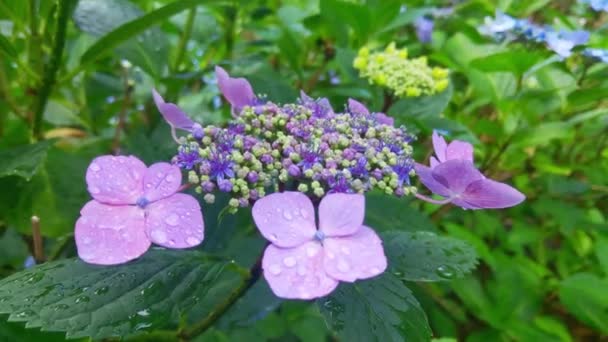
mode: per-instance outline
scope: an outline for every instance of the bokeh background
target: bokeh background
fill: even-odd
[[[462,341],[608,341],[608,105],[608,64],[588,58],[577,51],[561,61],[544,45],[514,40],[495,40],[478,32],[486,16],[494,17],[496,10],[560,29],[585,29],[591,33],[588,46],[608,47],[608,12],[594,10],[588,4],[570,0],[430,1],[358,0],[213,1],[125,0],[30,1],[0,0],[0,277],[33,265],[32,214],[40,217],[46,259],[57,259],[75,255],[72,230],[80,208],[88,198],[83,175],[90,160],[96,155],[112,153],[135,154],[148,163],[172,158],[177,149],[150,96],[153,87],[199,122],[206,124],[224,124],[231,115],[218,90],[212,67],[219,65],[250,80],[257,92],[280,104],[296,100],[300,89],[315,97],[326,97],[341,110],[349,97],[367,104],[374,111],[384,110],[419,137],[414,145],[417,161],[426,161],[432,150],[429,138],[433,130],[474,144],[477,165],[489,176],[514,185],[528,196],[522,205],[503,211],[467,211],[449,206],[439,207],[406,200],[387,200],[368,207],[368,224],[379,229],[428,230],[462,239],[474,246],[481,261],[473,274],[449,282],[410,284],[426,312],[435,337],[453,338]],[[202,341],[325,341],[333,339],[315,305],[262,298],[256,307],[243,309],[243,317],[221,323],[198,338]],[[361,78],[352,64],[360,48],[383,49],[391,41],[414,57],[427,56],[429,64],[450,70],[449,88],[435,95],[397,99],[387,107],[385,90]],[[61,333],[44,333],[0,321],[0,341],[63,341]],[[56,59],[57,33],[61,6],[66,6],[64,56]],[[433,21],[431,41],[419,41],[415,24],[422,17]],[[17,174],[8,174],[8,161],[18,159],[21,166]],[[136,23],[116,36],[106,34],[135,19]],[[216,249],[230,248],[217,241]]]

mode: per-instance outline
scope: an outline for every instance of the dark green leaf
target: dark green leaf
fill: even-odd
[[[392,272],[402,278],[409,281],[444,281],[461,277],[472,271],[477,263],[477,257],[474,249],[464,241],[448,237],[438,236],[430,232],[389,232],[382,234],[385,252],[389,260],[389,266]]]
[[[437,230],[433,222],[424,214],[419,210],[412,207],[409,200],[390,196],[380,193],[372,193],[366,195],[366,211],[365,224],[379,231],[390,231],[394,230],[413,231],[433,231]]]
[[[260,279],[246,292],[244,296],[239,299],[222,317],[218,322],[216,326],[226,329],[232,329],[236,327],[245,327],[250,326],[260,320],[264,319],[268,314],[272,312],[281,304],[283,300],[275,296],[264,279]]]
[[[352,342],[362,341],[369,342],[377,341],[381,342],[402,341],[428,341],[432,335],[424,312],[410,290],[398,278],[387,272],[380,276],[369,280],[359,281],[351,284],[343,283],[328,297],[322,298],[317,301],[321,311],[330,327],[337,332],[341,340]]]
[[[420,119],[422,118],[439,116],[445,110],[451,99],[453,92],[453,86],[451,82],[446,90],[440,93],[433,95],[416,97],[401,99],[391,106],[388,112],[390,115],[407,122],[413,118]]]
[[[0,52],[1,52],[8,57],[12,59],[17,58],[17,52],[13,45],[12,44],[4,35],[0,34]]]
[[[592,274],[584,273],[580,273],[571,276],[563,280],[560,285],[559,292],[560,300],[568,310],[574,314],[578,319],[608,334],[608,326],[605,325],[608,320],[608,296],[606,296],[606,289],[608,289],[608,280],[600,278]]]
[[[206,316],[233,291],[244,283],[246,272],[232,263],[209,259],[199,252],[152,249],[141,258],[128,264],[108,267],[87,264],[77,259],[70,259],[41,265],[13,275],[0,281],[0,312],[10,314],[9,321],[25,321],[29,327],[40,327],[45,330],[64,331],[68,337],[79,337],[90,336],[95,339],[130,335],[140,331],[156,329],[162,327],[176,327],[182,315],[190,313],[200,319]]]
[[[28,180],[37,172],[47,155],[47,151],[53,142],[48,140],[34,144],[15,147],[0,151],[0,177],[15,175],[22,177]]]

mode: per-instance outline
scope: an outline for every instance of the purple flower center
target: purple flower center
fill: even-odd
[[[137,198],[136,205],[139,207],[143,209],[150,203],[148,199],[144,197],[140,197],[138,200]]]
[[[179,167],[184,169],[189,170],[193,169],[195,165],[199,163],[201,160],[198,151],[188,151],[180,150],[177,157],[177,163]]]

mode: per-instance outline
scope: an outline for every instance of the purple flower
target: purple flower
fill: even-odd
[[[249,82],[244,78],[233,78],[222,68],[216,65],[215,70],[219,88],[221,92],[226,99],[232,106],[237,111],[246,106],[253,106],[257,104],[257,99]]]
[[[312,117],[317,118],[323,118],[329,116],[331,116],[334,112],[327,98],[321,98],[316,100],[310,97],[302,90],[300,93],[300,100],[301,104],[311,110],[312,114]]]
[[[156,104],[157,108],[167,123],[171,126],[171,130],[172,136],[175,141],[179,143],[174,129],[179,129],[191,132],[195,129],[197,130],[201,129],[200,125],[195,123],[176,105],[172,103],[166,103],[160,94],[154,89],[152,91],[155,104]]]
[[[228,180],[221,178],[217,180],[219,190],[224,192],[228,192],[232,191],[233,187],[231,182]]]
[[[426,44],[432,42],[432,35],[434,24],[434,20],[421,16],[414,23],[418,40],[422,43]]]
[[[415,170],[423,184],[434,193],[445,198],[441,203],[450,202],[465,209],[504,208],[514,206],[522,202],[526,198],[522,193],[508,185],[488,179],[476,169],[473,163],[473,150],[471,144],[460,141],[454,141],[449,144],[434,131],[433,138],[433,143],[437,159],[431,156],[431,166],[427,167],[420,164],[415,164]],[[420,198],[436,203],[437,201],[427,199],[421,195],[416,195]]]
[[[363,156],[357,160],[355,166],[351,167],[350,170],[351,174],[356,177],[367,177],[368,173],[367,167],[368,163],[367,158]]]
[[[299,177],[301,174],[300,168],[298,166],[294,165],[290,165],[288,168],[288,172],[290,176],[295,177]]]
[[[313,167],[315,163],[321,163],[323,159],[317,149],[310,147],[302,150],[300,154],[301,158],[301,160],[298,164],[304,171],[309,169]]]
[[[234,178],[233,163],[228,157],[220,153],[214,152],[209,160],[210,169],[209,176],[213,179],[222,180],[225,178]]]
[[[405,158],[399,158],[396,165],[392,166],[392,170],[397,174],[399,187],[401,187],[405,184],[410,185],[410,173],[414,167],[413,162],[409,157]]]
[[[364,105],[360,102],[350,98],[348,100],[348,109],[350,113],[357,115],[368,116],[370,112],[369,111],[365,105]]]
[[[75,225],[75,239],[79,257],[86,262],[103,265],[111,265],[123,263],[137,258],[146,252],[152,243],[168,248],[191,248],[201,243],[204,237],[204,221],[198,201],[190,195],[177,193],[181,186],[181,171],[177,166],[166,163],[157,163],[148,167],[137,158],[130,156],[101,156],[93,160],[86,171],[86,180],[89,192],[93,198],[80,211],[81,215]]]
[[[196,164],[200,163],[201,160],[197,150],[188,151],[180,148],[177,157],[177,164],[181,169],[189,170],[193,169]]]
[[[329,177],[327,180],[330,189],[329,193],[352,193],[353,191],[350,184],[348,179],[340,172],[337,172],[333,177]]]
[[[326,296],[335,289],[340,281],[351,283],[359,279],[368,279],[381,274],[387,268],[387,261],[380,238],[373,230],[363,224],[365,209],[365,196],[358,194],[328,194],[320,202],[318,212],[318,230],[315,220],[315,210],[311,201],[306,195],[298,192],[282,192],[269,195],[258,200],[253,207],[252,215],[259,231],[270,243],[265,250],[262,262],[263,275],[275,295],[282,298],[307,300]]]

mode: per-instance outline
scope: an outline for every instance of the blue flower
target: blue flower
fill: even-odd
[[[586,4],[590,5],[591,8],[596,11],[608,11],[608,0],[579,0],[580,3]]]
[[[362,156],[357,161],[355,165],[356,166],[351,167],[349,171],[350,171],[353,176],[358,177],[367,177],[368,173],[367,167],[368,161],[367,163],[367,158]]]
[[[234,178],[234,172],[232,168],[234,163],[229,158],[221,153],[214,152],[209,160],[210,169],[209,176],[213,179],[222,180],[226,178]]]
[[[392,167],[393,171],[397,174],[399,187],[401,187],[405,184],[410,185],[410,173],[414,165],[412,159],[408,157],[404,158],[400,158],[397,162],[397,164]]]
[[[432,40],[432,34],[434,25],[434,21],[421,15],[414,23],[418,40],[422,43],[430,43]]]
[[[572,54],[572,49],[576,46],[585,44],[589,39],[589,32],[583,30],[573,31],[565,31],[563,30],[559,32],[551,32],[547,33],[547,37],[546,42],[549,48],[563,58],[568,57]]]
[[[189,170],[193,169],[196,164],[200,163],[201,160],[198,151],[194,150],[189,150],[181,148],[180,149],[177,156],[177,165],[181,168],[186,169],[184,170]]]
[[[592,48],[586,48],[583,52],[584,55],[598,60],[604,63],[608,63],[608,50],[604,49]]]

